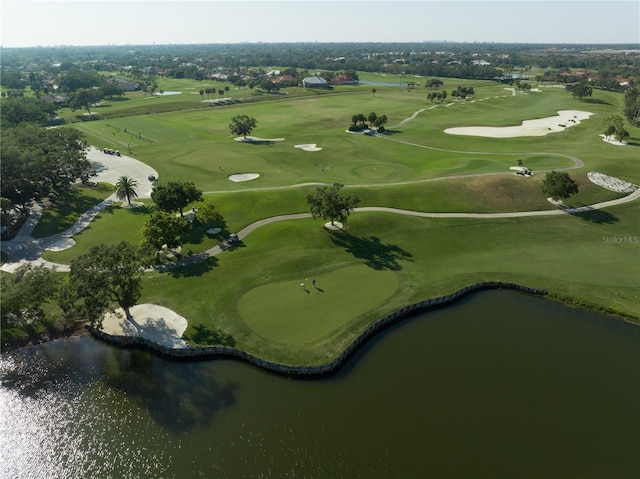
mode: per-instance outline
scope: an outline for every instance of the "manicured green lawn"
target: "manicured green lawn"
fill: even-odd
[[[44,209],[43,214],[33,231],[33,237],[40,238],[48,236],[64,231],[72,226],[75,222],[84,212],[113,194],[114,186],[104,183],[100,183],[94,187],[81,186],[79,187],[73,187],[65,191],[57,193],[55,203],[51,203],[48,207]]]
[[[307,211],[306,196],[316,188],[306,182],[346,184],[345,192],[361,196],[361,206],[383,206],[433,212],[498,212],[554,209],[541,193],[542,173],[527,179],[508,173],[518,160],[536,171],[574,166],[573,157],[585,162],[585,167],[570,171],[581,191],[566,202],[576,207],[621,196],[589,183],[586,172],[596,170],[640,185],[638,157],[639,134],[631,128],[630,146],[618,147],[601,142],[602,118],[622,109],[622,95],[597,90],[592,101],[578,102],[562,89],[545,89],[542,93],[512,96],[502,83],[446,80],[442,90],[450,91],[460,84],[474,86],[477,95],[465,102],[430,103],[423,85],[410,92],[404,87],[375,86],[340,87],[331,92],[293,91],[274,100],[200,109],[199,95],[185,96],[189,86],[180,82],[164,85],[165,90],[183,88],[182,100],[170,97],[154,99],[131,98],[131,105],[107,120],[74,124],[98,147],[116,147],[155,167],[161,181],[194,181],[225,217],[226,231],[237,231],[259,219]],[[236,346],[269,359],[296,364],[319,364],[333,359],[365,326],[394,309],[483,280],[512,281],[547,290],[554,296],[581,305],[613,311],[635,318],[640,316],[638,256],[640,246],[635,242],[606,243],[606,237],[632,238],[640,236],[636,204],[629,204],[584,215],[512,219],[423,219],[383,213],[352,213],[348,233],[328,233],[319,221],[307,219],[280,222],[256,229],[238,246],[200,264],[146,277],[143,302],[156,302],[179,312],[189,320],[187,335],[194,335],[196,325],[220,329],[234,336]],[[92,246],[107,240],[140,242],[140,229],[152,208],[149,201],[147,209],[127,210],[115,207],[102,213],[87,230],[76,236],[77,246],[67,251],[44,254],[51,261],[66,263]],[[446,135],[445,127],[519,125],[522,120],[552,116],[562,108],[594,112],[593,117],[563,132],[535,138],[492,139]],[[387,114],[390,127],[422,109],[415,119],[391,130],[382,138],[344,133],[355,113]],[[281,138],[285,141],[257,145],[235,142],[227,129],[231,116],[245,114],[258,118],[258,128],[251,134],[263,138]],[[195,232],[182,251],[203,251],[216,244],[217,239]],[[259,179],[237,184],[227,180],[230,173],[260,173]],[[323,150],[309,153],[293,146],[313,142]],[[164,104],[183,110],[161,113],[147,105]],[[194,108],[184,109],[180,102],[192,97]],[[492,175],[461,178],[442,178],[480,173]],[[311,277],[318,279],[318,290],[311,288]],[[372,73],[365,76],[374,81],[384,81]],[[238,98],[249,91],[231,91]],[[303,280],[309,293],[299,289]]]
[[[638,244],[607,244],[602,237],[636,237],[640,235],[635,205],[631,204],[588,215],[564,217],[483,220],[425,219],[378,213],[355,213],[351,218],[349,234],[326,232],[316,220],[296,220],[268,225],[257,230],[246,238],[242,246],[225,252],[203,264],[167,273],[149,275],[145,282],[143,301],[157,302],[177,311],[189,320],[190,328],[200,324],[221,329],[231,334],[239,347],[271,359],[300,364],[312,364],[330,360],[370,322],[393,310],[423,299],[444,294],[477,281],[488,280],[512,281],[548,290],[555,296],[565,295],[586,305],[603,305],[631,316],[640,316],[638,292],[640,285],[636,265],[640,248]],[[318,279],[317,286],[326,292],[318,294],[308,285],[312,275]],[[305,293],[298,288],[302,280],[311,292]],[[324,305],[327,317],[323,319],[323,301],[331,301],[331,305]]]

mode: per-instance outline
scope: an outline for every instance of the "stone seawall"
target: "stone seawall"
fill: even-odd
[[[93,327],[89,327],[90,332],[95,336],[106,341],[123,346],[143,346],[168,356],[183,358],[239,358],[257,366],[279,374],[290,376],[315,376],[331,374],[341,367],[365,342],[382,330],[415,313],[431,310],[450,304],[465,296],[482,290],[499,289],[511,289],[538,295],[546,295],[547,291],[531,288],[514,283],[496,282],[477,283],[466,287],[447,295],[429,299],[410,305],[387,315],[373,323],[358,335],[339,357],[329,363],[313,366],[301,366],[289,365],[266,360],[239,349],[227,346],[215,346],[193,347],[172,349],[156,343],[144,338],[132,336],[116,336],[107,334]]]

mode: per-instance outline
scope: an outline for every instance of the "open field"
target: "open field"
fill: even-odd
[[[418,211],[485,213],[555,209],[539,192],[545,169],[568,169],[581,191],[566,202],[571,206],[588,205],[622,196],[589,183],[586,173],[594,170],[640,185],[638,129],[628,128],[632,136],[627,147],[608,145],[598,136],[603,130],[602,118],[622,109],[622,95],[596,90],[593,98],[579,103],[562,89],[547,89],[540,93],[516,94],[493,82],[447,80],[441,89],[449,91],[459,85],[473,86],[477,94],[463,102],[430,103],[425,89],[377,86],[340,87],[320,94],[296,88],[274,100],[202,108],[199,95],[185,108],[186,88],[195,88],[173,80],[164,90],[183,89],[183,94],[151,99],[139,95],[112,107],[121,113],[105,120],[74,124],[97,147],[116,148],[152,166],[159,174],[159,181],[193,181],[225,216],[226,232],[236,231],[258,220],[278,215],[307,212],[306,197],[319,184],[344,183],[346,193],[361,196],[361,206],[384,206]],[[332,359],[362,329],[391,310],[483,280],[512,281],[548,290],[551,295],[581,305],[636,318],[640,317],[638,242],[608,243],[605,238],[637,238],[640,234],[636,203],[632,203],[599,212],[543,218],[487,219],[432,219],[401,217],[387,213],[353,213],[347,233],[328,233],[319,221],[300,219],[271,224],[253,231],[239,246],[199,264],[146,276],[143,301],[160,304],[178,312],[190,322],[185,336],[193,335],[195,326],[231,333],[238,347],[269,359],[299,364],[314,364]],[[145,209],[131,210],[114,207],[101,213],[90,227],[74,238],[78,245],[66,251],[44,253],[47,260],[65,263],[106,239],[136,241],[153,205],[147,201]],[[462,126],[515,126],[527,119],[552,117],[560,110],[583,110],[594,114],[576,126],[544,136],[495,139],[445,134],[444,129]],[[376,137],[345,132],[354,113],[388,115],[388,134]],[[227,128],[231,117],[242,113],[259,120],[254,136],[285,140],[252,144],[235,141]],[[206,251],[218,242],[197,229],[182,251]],[[519,160],[538,174],[526,179],[508,172]],[[230,174],[257,173],[260,178],[240,183],[229,181]],[[177,110],[156,113],[149,103],[173,105]],[[321,151],[305,151],[295,146],[315,143]],[[311,288],[311,277],[318,279],[318,289]],[[250,92],[230,91],[231,98]]]

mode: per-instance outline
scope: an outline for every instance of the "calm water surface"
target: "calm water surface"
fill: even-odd
[[[493,478],[640,478],[640,327],[510,291],[492,291],[473,296],[449,308],[415,317],[373,339],[334,377],[317,380],[296,380],[279,377],[239,362],[221,360],[186,363],[164,359],[144,351],[119,349],[89,338],[68,339],[20,350],[0,359],[0,478],[370,478],[374,477]]]

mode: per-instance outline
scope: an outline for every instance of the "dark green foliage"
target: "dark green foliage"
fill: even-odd
[[[555,200],[560,200],[565,199],[578,192],[578,184],[565,172],[552,171],[547,173],[542,184],[542,192],[547,196]]]
[[[1,313],[3,324],[10,326],[23,326],[42,321],[43,317],[42,305],[49,300],[56,298],[61,282],[60,277],[55,274],[55,269],[43,265],[37,266],[26,264],[17,269],[14,275],[3,274],[0,284],[0,291],[2,295],[2,304]]]
[[[627,119],[631,121],[634,126],[640,126],[640,86],[636,85],[625,92],[624,97],[625,106],[623,112]]]
[[[573,98],[578,98],[581,102],[584,97],[588,96],[592,96],[593,88],[585,83],[581,82],[570,85],[566,85],[566,90],[570,92],[573,96]]]
[[[243,135],[244,138],[253,131],[253,130],[257,125],[257,121],[255,118],[244,115],[238,115],[231,118],[231,123],[229,124],[229,128],[232,134],[239,135]],[[222,89],[217,92],[221,95],[225,92]]]
[[[196,188],[194,183],[190,182],[169,182],[166,186],[162,185],[155,186],[151,194],[152,199],[160,210],[168,212],[172,212],[179,211],[181,216],[183,216],[183,209],[190,203],[202,200],[202,191]]]
[[[144,236],[144,246],[148,248],[154,253],[156,253],[165,247],[170,250],[180,247],[183,243],[183,236],[190,228],[191,224],[186,218],[176,216],[170,213],[160,211],[152,214],[148,221],[145,224],[142,231]]]
[[[42,197],[51,191],[71,184],[80,179],[84,181],[88,179],[90,166],[85,153],[86,144],[80,132],[70,128],[47,129],[32,125],[22,125],[3,130],[1,149],[2,162],[0,164],[0,188],[2,196],[23,209],[37,196]]]
[[[2,106],[0,109],[1,124],[3,129],[23,123],[31,123],[44,126],[46,122],[56,115],[56,107],[52,104],[42,100],[32,97],[11,97],[2,100]]]
[[[348,217],[352,209],[356,207],[360,201],[359,197],[355,195],[345,196],[341,195],[340,192],[344,185],[336,183],[329,187],[319,187],[314,194],[307,195],[307,204],[310,208],[311,213],[314,218],[322,217],[321,218],[330,220],[332,224],[336,221],[346,223]]]
[[[94,247],[87,253],[72,261],[70,270],[69,281],[61,295],[61,306],[65,312],[73,317],[79,316],[95,325],[100,324],[104,313],[115,304],[123,309],[129,318],[129,309],[135,305],[141,294],[141,282],[145,266],[149,263],[148,259],[141,249],[129,243],[123,241],[118,244],[111,245],[103,244]]]

